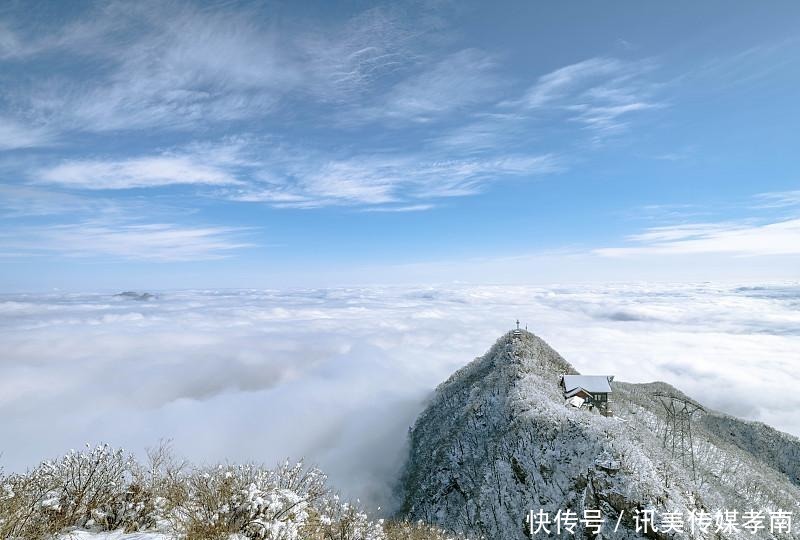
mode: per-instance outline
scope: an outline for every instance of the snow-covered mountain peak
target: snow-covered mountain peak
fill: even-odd
[[[458,532],[506,540],[529,538],[525,517],[540,510],[552,515],[568,509],[580,515],[587,510],[600,510],[606,519],[619,524],[612,538],[643,538],[636,528],[636,516],[648,509],[655,513],[679,513],[686,516],[697,510],[707,512],[791,509],[800,517],[800,441],[768,427],[708,411],[692,419],[694,470],[688,457],[676,455],[661,437],[670,422],[658,394],[683,395],[665,383],[635,384],[616,382],[611,384],[614,416],[605,417],[592,410],[567,407],[559,381],[563,374],[577,374],[576,370],[541,338],[521,329],[501,336],[488,352],[457,371],[440,386],[410,432],[410,452],[400,488],[405,517],[433,522]],[[717,535],[712,538],[795,538],[763,530],[754,534],[741,530]],[[693,538],[684,533],[649,531],[649,538]],[[763,450],[765,438],[778,446],[769,457]],[[593,537],[580,525],[578,538]]]
[[[457,371],[436,390],[440,394],[445,394],[469,384],[494,385],[504,382],[506,387],[512,386],[514,382],[534,373],[544,381],[552,382],[547,388],[555,396],[560,378],[563,374],[578,374],[575,368],[562,357],[541,338],[526,330],[510,331],[499,338],[487,353]]]

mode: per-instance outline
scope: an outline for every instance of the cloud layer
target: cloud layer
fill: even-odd
[[[391,504],[389,486],[403,459],[406,431],[433,388],[453,371],[484,351],[519,318],[585,373],[612,373],[627,381],[667,380],[711,407],[768,423],[798,436],[796,352],[800,346],[800,287],[796,284],[761,286],[639,284],[574,287],[369,288],[277,291],[171,291],[145,301],[111,295],[3,295],[0,299],[0,337],[5,349],[0,364],[0,421],[3,425],[2,462],[15,470],[83,443],[102,439],[138,451],[162,438],[172,438],[179,452],[196,461],[231,460],[275,461],[287,457],[304,457],[324,467],[347,493],[380,505]]]

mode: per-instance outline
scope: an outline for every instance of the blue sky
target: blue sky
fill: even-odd
[[[797,3],[703,2],[531,2],[487,3],[171,2],[8,2],[0,10],[0,289],[11,290],[290,286],[452,281],[537,282],[600,280],[795,279],[800,269],[800,165],[798,159],[800,56],[800,7]]]

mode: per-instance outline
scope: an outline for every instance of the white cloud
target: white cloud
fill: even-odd
[[[19,62],[37,62],[42,53],[61,55],[62,65],[77,67],[71,71],[55,71],[46,79],[8,81],[7,91],[33,115],[63,130],[93,131],[134,130],[156,127],[167,130],[184,130],[211,123],[259,118],[271,114],[277,107],[293,101],[338,102],[357,100],[380,78],[413,63],[412,49],[420,47],[426,24],[413,31],[404,28],[403,19],[388,8],[372,8],[340,24],[305,19],[302,26],[286,18],[279,24],[265,17],[263,10],[245,6],[200,8],[186,2],[148,3],[113,2],[89,9],[60,27],[50,28],[44,37],[41,29],[0,27],[0,57],[12,58]],[[85,62],[92,66],[92,77],[74,77]]]
[[[651,109],[661,108],[662,105],[650,103],[633,102],[620,105],[606,106],[595,106],[583,104],[569,107],[578,113],[575,120],[584,124],[588,127],[601,131],[617,131],[625,125],[621,117],[630,113]]]
[[[228,256],[232,251],[252,245],[237,239],[243,230],[229,227],[192,227],[163,223],[145,223],[117,222],[113,220],[95,221],[53,225],[21,226],[8,228],[0,234],[0,253],[15,257],[56,254],[68,257],[101,257],[114,259],[159,261],[166,262],[214,259]]]
[[[364,211],[371,212],[387,213],[406,212],[413,212],[430,210],[436,207],[436,205],[430,204],[415,204],[413,205],[391,206],[383,206],[366,208]]]
[[[155,187],[178,184],[230,185],[241,184],[231,173],[212,163],[202,163],[202,159],[195,156],[161,155],[159,156],[134,158],[119,160],[85,160],[69,161],[40,171],[37,177],[37,181],[75,188],[100,190],[104,189],[122,189]]]
[[[797,206],[800,206],[800,190],[791,190],[793,191],[773,192],[763,193],[756,195],[756,199],[760,201],[757,207],[760,208],[785,208]]]
[[[629,241],[640,245],[594,249],[595,254],[613,257],[647,255],[678,255],[715,253],[747,256],[800,255],[800,219],[790,219],[785,221],[762,224],[730,222],[724,223],[703,223],[665,226],[649,228],[646,232],[628,237]]]
[[[111,205],[108,201],[100,201],[92,200],[76,195],[50,191],[34,187],[8,184],[10,185],[0,185],[0,215],[7,217],[43,216],[70,213],[77,214],[87,212],[93,212],[97,213],[107,211]]]
[[[407,429],[435,386],[452,372],[483,352],[519,318],[585,373],[615,373],[619,379],[634,382],[664,380],[689,393],[708,406],[766,422],[799,436],[796,357],[800,343],[797,284],[748,286],[709,284],[633,284],[539,287],[462,286],[279,290],[167,291],[150,301],[137,301],[104,294],[0,295],[0,423],[5,427],[0,449],[4,465],[18,470],[88,441],[103,440],[138,451],[164,437],[173,439],[179,452],[198,462],[218,460],[275,462],[286,457],[303,457],[330,472],[334,485],[375,504],[388,502],[388,487],[402,462]]]
[[[28,148],[44,146],[52,143],[53,135],[48,129],[42,127],[38,127],[23,123],[8,117],[0,116],[0,151],[24,148]]]
[[[284,207],[309,208],[336,205],[381,205],[445,197],[457,197],[479,193],[490,183],[509,178],[523,178],[560,171],[562,164],[553,155],[508,155],[504,157],[481,157],[440,160],[434,154],[388,155],[359,156],[335,159],[300,151],[278,155],[264,163],[272,168],[264,182],[228,192],[231,199],[243,201],[261,201]]]
[[[195,143],[150,156],[120,159],[71,160],[40,169],[32,178],[33,182],[52,184],[71,189],[110,190],[159,187],[183,184],[218,188],[204,191],[207,196],[246,202],[265,202],[281,207],[312,208],[341,205],[373,206],[402,203],[396,206],[420,205],[419,201],[433,198],[465,196],[481,192],[491,183],[510,178],[524,178],[556,172],[563,168],[562,160],[550,154],[538,155],[507,153],[500,157],[484,155],[442,159],[444,153],[428,152],[322,153],[310,148],[294,148],[269,140],[241,137],[210,143]]]
[[[430,139],[435,146],[442,148],[446,151],[455,151],[471,153],[492,152],[499,148],[518,148],[521,141],[528,144],[536,137],[526,125],[527,117],[522,114],[514,112],[512,113],[496,113],[480,114],[477,118],[459,126],[444,130]]]
[[[426,46],[443,24],[425,8],[417,8],[413,18],[400,7],[374,7],[340,23],[306,20],[302,27],[288,20],[272,25],[255,9],[201,9],[181,2],[165,4],[116,2],[91,11],[42,37],[7,27],[0,40],[15,58],[35,62],[41,52],[58,53],[78,64],[89,58],[95,68],[92,77],[80,79],[56,71],[51,77],[9,86],[9,92],[36,117],[62,130],[97,131],[144,129],[189,129],[215,122],[253,120],[286,109],[290,104],[337,105],[331,112],[340,124],[356,124],[380,119],[425,122],[454,111],[467,111],[483,104],[496,104],[504,86],[498,58],[471,47],[435,57]],[[626,126],[625,116],[660,105],[650,100],[655,85],[645,80],[651,64],[599,57],[564,66],[543,75],[517,101],[505,102],[526,111],[574,109],[572,118],[595,130],[616,131]]]
[[[298,86],[303,78],[299,66],[282,47],[282,36],[276,32],[262,32],[253,13],[200,10],[187,5],[150,5],[152,9],[118,6],[115,10],[125,18],[130,26],[145,29],[133,42],[110,40],[114,55],[106,51],[115,63],[108,79],[85,89],[84,84],[61,86],[67,88],[74,87],[73,93],[67,96],[73,106],[70,113],[75,121],[98,131],[149,127],[180,128],[199,123],[237,119],[267,113],[280,97]]]
[[[326,31],[304,29],[297,33],[296,39],[303,65],[307,66],[310,87],[306,90],[318,99],[328,102],[352,102],[358,105],[364,102],[361,97],[381,81],[404,72],[420,60],[417,52],[426,39],[426,35],[432,28],[432,23],[424,18],[425,6],[414,6],[416,18],[413,25],[409,24],[408,14],[403,12],[402,5],[373,7],[355,16],[340,26]]]
[[[497,74],[493,72],[496,67],[496,61],[485,52],[474,49],[464,49],[447,56],[418,74],[407,78],[395,85],[377,106],[360,111],[357,115],[363,117],[395,119],[409,121],[425,122],[443,114],[478,104],[495,101],[500,82]]]
[[[621,61],[611,58],[593,58],[562,67],[539,77],[537,83],[528,90],[521,101],[523,105],[529,108],[537,108],[560,101],[574,94],[576,86],[585,85],[587,81],[609,78],[618,74],[626,66]]]
[[[594,131],[597,137],[618,133],[624,130],[629,124],[628,117],[633,113],[666,106],[652,99],[658,85],[650,81],[646,76],[654,68],[649,61],[630,62],[612,58],[597,57],[565,66],[541,76],[519,101],[505,102],[505,106],[520,107],[534,111],[567,111],[571,119]]]
[[[211,186],[243,185],[246,181],[236,178],[240,171],[259,164],[250,154],[253,148],[252,141],[243,137],[231,137],[212,143],[195,142],[181,147],[150,155],[117,159],[86,159],[70,160],[42,168],[32,175],[32,182],[54,184],[73,189],[106,190],[159,187],[180,184],[191,184]]]
[[[542,130],[542,121],[577,125],[589,131],[592,142],[599,143],[612,136],[624,133],[639,113],[666,107],[665,103],[656,99],[660,85],[651,80],[650,73],[655,67],[651,61],[625,61],[614,58],[597,57],[561,67],[543,75],[519,98],[500,101],[478,112],[472,111],[466,122],[443,130],[430,139],[433,144],[446,150],[467,153],[493,152],[497,149],[520,149],[546,139]]]

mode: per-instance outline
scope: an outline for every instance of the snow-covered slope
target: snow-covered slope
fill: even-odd
[[[692,425],[697,475],[661,445],[666,414],[654,391],[683,395],[665,383],[638,384],[612,383],[614,418],[566,407],[559,386],[560,375],[577,371],[536,335],[523,331],[520,335],[506,334],[484,355],[462,368],[437,388],[435,395],[410,432],[410,454],[400,488],[405,516],[442,525],[449,529],[499,540],[525,539],[529,535],[525,519],[529,512],[542,510],[552,516],[569,508],[582,518],[584,510],[600,509],[606,520],[603,538],[643,538],[633,517],[651,509],[656,518],[670,512],[684,515],[684,532],[648,531],[647,538],[800,538],[796,522],[789,534],[769,532],[769,512],[784,509],[800,520],[800,491],[798,477],[800,440],[763,426],[712,412],[697,414]],[[714,524],[708,534],[690,535],[690,513],[715,512],[736,509],[740,530],[715,532]],[[743,511],[762,511],[766,527],[754,534],[741,528]],[[579,523],[575,538],[595,538]],[[611,533],[619,518],[619,530]]]

